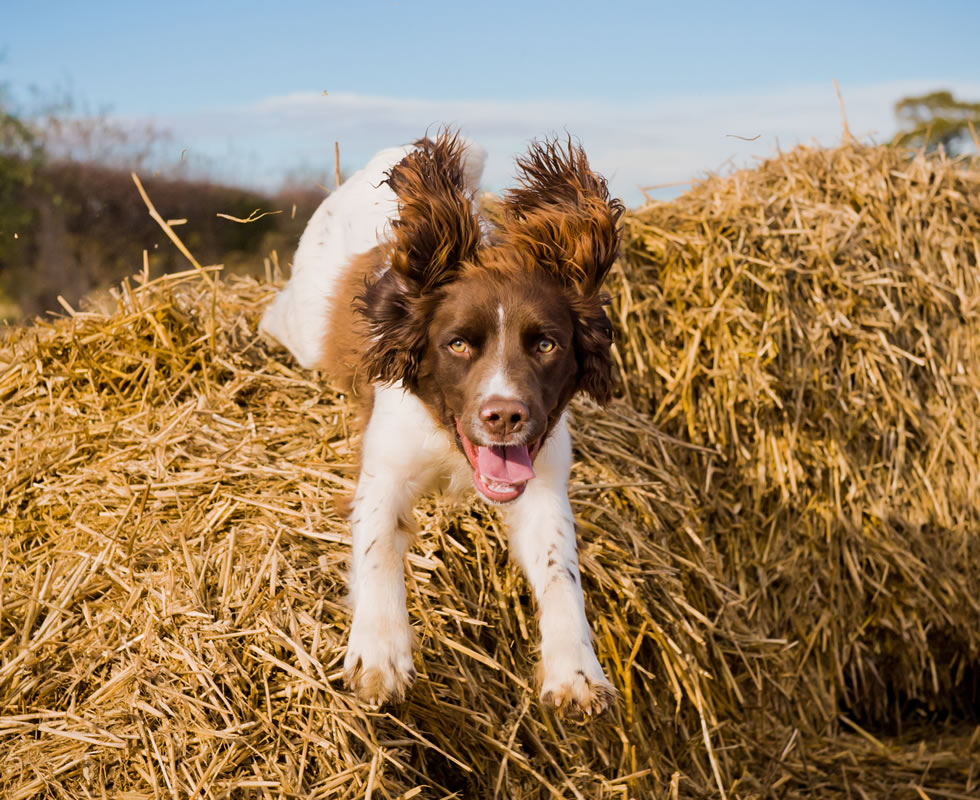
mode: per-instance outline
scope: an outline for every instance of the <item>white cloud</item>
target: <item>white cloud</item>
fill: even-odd
[[[299,92],[260,100],[251,104],[157,117],[152,122],[173,132],[177,145],[208,157],[222,177],[273,188],[286,171],[299,165],[332,171],[334,140],[340,143],[342,167],[353,171],[379,148],[413,140],[445,122],[459,125],[465,134],[481,142],[489,152],[485,185],[498,190],[512,182],[513,156],[523,151],[528,140],[545,135],[570,133],[582,141],[595,168],[608,176],[613,190],[632,206],[643,201],[638,186],[681,181],[731,165],[741,166],[804,142],[834,145],[841,136],[841,115],[831,81],[762,91],[608,100],[553,101],[433,100],[369,96],[338,92]],[[862,139],[888,140],[895,130],[892,104],[902,96],[941,88],[938,82],[918,80],[841,87],[851,132]],[[957,94],[972,98],[980,96],[980,84],[942,83]]]

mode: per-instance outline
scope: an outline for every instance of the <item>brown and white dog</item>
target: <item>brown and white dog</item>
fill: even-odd
[[[349,583],[353,619],[345,662],[346,680],[362,700],[375,703],[401,699],[415,677],[402,562],[411,541],[411,509],[419,494],[439,483],[453,491],[472,485],[483,498],[502,507],[515,557],[527,573],[538,603],[541,640],[540,691],[545,702],[593,713],[604,709],[615,695],[593,651],[578,569],[574,520],[566,491],[572,455],[565,408],[578,390],[604,403],[612,391],[611,332],[600,287],[618,252],[623,203],[610,197],[604,179],[592,171],[580,146],[555,142],[535,143],[519,163],[520,185],[506,194],[495,225],[479,215],[474,197],[483,164],[483,151],[448,131],[409,147],[384,151],[320,205],[300,241],[290,282],[266,313],[261,328],[287,346],[305,366],[320,368],[369,410],[361,444],[361,469],[351,510],[353,560]]]

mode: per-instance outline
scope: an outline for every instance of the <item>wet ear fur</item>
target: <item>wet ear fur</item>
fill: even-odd
[[[364,292],[357,300],[357,309],[367,322],[369,346],[363,360],[369,379],[389,383],[401,380],[409,389],[415,385],[419,365],[427,340],[427,330],[433,304],[432,291],[451,280],[459,270],[461,262],[475,258],[481,232],[471,193],[466,184],[463,161],[464,145],[457,134],[444,129],[434,140],[426,138],[415,143],[415,148],[390,170],[386,181],[398,198],[399,218],[392,221],[392,237],[383,250],[389,269],[377,280],[367,285]]]
[[[621,235],[620,220],[625,210],[622,201],[610,197],[605,179],[591,170],[584,150],[569,139],[564,147],[556,140],[532,143],[528,154],[518,159],[520,185],[506,194],[504,201],[505,214],[502,226],[505,238],[555,275],[563,284],[572,286],[582,295],[596,294],[618,254]]]

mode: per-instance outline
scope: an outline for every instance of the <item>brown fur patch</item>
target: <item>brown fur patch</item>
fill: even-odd
[[[331,300],[327,330],[322,350],[323,355],[319,365],[328,375],[331,383],[336,389],[356,399],[362,406],[366,404],[369,413],[373,394],[370,377],[366,375],[362,362],[362,355],[368,348],[370,332],[362,314],[355,312],[355,302],[365,291],[366,287],[376,281],[383,268],[384,252],[382,248],[376,247],[371,250],[352,259],[348,265],[340,282],[338,292]]]
[[[596,293],[617,256],[621,235],[620,220],[625,209],[621,201],[610,197],[605,179],[592,171],[584,151],[569,140],[564,148],[556,141],[534,143],[526,156],[518,159],[521,186],[506,193],[501,224],[504,243],[527,253],[535,262],[548,269],[561,281],[575,286],[584,295]]]

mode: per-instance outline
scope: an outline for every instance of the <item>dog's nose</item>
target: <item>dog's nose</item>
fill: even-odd
[[[480,410],[480,418],[487,431],[493,435],[503,437],[520,431],[528,419],[529,415],[528,407],[519,400],[491,397],[484,404]]]

